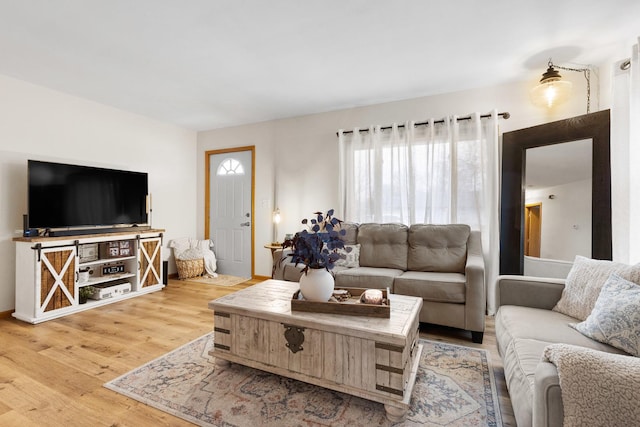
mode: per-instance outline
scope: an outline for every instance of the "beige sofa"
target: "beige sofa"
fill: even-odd
[[[543,361],[543,350],[551,344],[558,343],[574,345],[616,354],[625,354],[623,351],[608,345],[592,340],[569,326],[570,322],[579,324],[580,320],[552,310],[561,297],[565,280],[520,276],[500,276],[497,281],[498,309],[495,320],[496,338],[499,351],[503,360],[505,378],[518,427],[547,427],[563,425],[564,409],[558,371],[555,365],[549,362]]]
[[[421,322],[443,325],[471,331],[473,342],[482,343],[485,324],[486,298],[483,258],[479,231],[470,231],[469,226],[457,224],[445,225],[416,224],[412,225],[371,223],[358,225],[344,223],[343,227],[347,232],[343,239],[346,245],[354,245],[354,251],[359,250],[359,261],[351,266],[336,266],[332,269],[337,287],[350,287],[388,289],[393,293],[422,297],[423,303],[420,318]],[[274,279],[299,281],[302,265],[294,265],[286,255],[288,251],[276,250],[274,254]]]

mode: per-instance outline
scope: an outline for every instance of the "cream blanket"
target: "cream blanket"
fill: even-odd
[[[564,427],[601,426],[625,426],[640,425],[640,358],[625,355],[613,354],[568,344],[552,344],[545,348],[542,360],[550,362],[557,367],[561,389],[564,411]]]
[[[187,237],[171,240],[169,247],[174,249],[174,257],[177,259],[196,259],[203,258],[206,276],[215,278],[219,275],[216,273],[217,267],[217,262],[215,254],[211,249],[213,244],[212,240],[199,240]]]

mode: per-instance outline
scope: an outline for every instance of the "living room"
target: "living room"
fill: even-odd
[[[368,126],[497,110],[511,113],[509,120],[499,120],[500,133],[586,114],[586,84],[582,73],[563,72],[563,77],[573,83],[573,97],[550,111],[531,104],[529,94],[546,68],[550,52],[558,65],[593,64],[597,71],[592,78],[591,112],[614,108],[612,88],[616,63],[629,57],[638,35],[632,18],[640,11],[634,2],[620,1],[589,13],[582,4],[558,6],[565,12],[526,39],[532,44],[515,46],[507,40],[496,39],[497,48],[487,46],[487,57],[499,49],[505,57],[498,61],[487,60],[482,68],[459,61],[411,62],[418,53],[400,55],[409,70],[401,74],[374,98],[338,98],[331,104],[312,103],[322,90],[315,87],[330,70],[337,81],[342,72],[321,67],[326,60],[322,50],[304,54],[302,43],[290,43],[299,55],[294,64],[281,65],[295,71],[281,76],[274,64],[253,52],[257,61],[243,71],[249,75],[275,73],[271,85],[285,88],[278,99],[266,97],[269,103],[290,108],[274,109],[271,116],[257,102],[265,97],[258,91],[248,95],[240,88],[235,98],[219,100],[227,107],[214,114],[207,107],[205,84],[192,89],[184,83],[199,74],[197,64],[179,72],[158,61],[163,48],[155,46],[154,36],[178,55],[181,48],[170,43],[181,38],[177,29],[164,33],[148,21],[173,23],[172,7],[149,14],[140,6],[125,20],[126,7],[93,11],[77,5],[64,7],[20,6],[4,6],[13,12],[2,14],[6,63],[0,69],[0,177],[0,267],[0,313],[8,318],[15,307],[16,250],[13,238],[21,235],[23,214],[27,213],[27,159],[33,159],[148,172],[150,192],[153,196],[152,226],[164,229],[164,254],[171,275],[177,271],[167,242],[183,236],[205,237],[205,151],[255,145],[254,276],[270,277],[273,261],[263,245],[273,240],[272,213],[276,196],[282,214],[281,233],[298,231],[300,220],[313,212],[338,207],[337,130]],[[614,259],[631,264],[639,259],[640,247],[634,239],[625,247],[616,246],[616,235],[637,235],[637,223],[628,219],[637,217],[638,192],[628,191],[627,196],[614,193],[613,223],[628,225],[614,230]],[[404,31],[397,7],[377,5],[393,16],[395,24],[376,38],[380,45],[370,53],[390,56],[379,75],[361,77],[370,82],[400,65],[391,53],[410,38]],[[623,187],[631,190],[638,181],[633,165],[640,155],[633,145],[627,155],[612,156],[613,187],[623,179]],[[505,29],[515,33],[519,26],[531,31],[545,21],[548,8],[536,5]],[[160,32],[152,36],[140,35],[140,43],[124,42],[116,29],[108,39],[104,27],[112,24],[126,29],[147,24]],[[236,58],[223,48],[226,42],[239,52],[247,46],[232,45],[231,36],[216,34],[220,68]],[[501,15],[500,9],[513,7],[506,2],[486,7],[496,14],[483,25],[502,26],[512,14]],[[157,92],[137,92],[136,79],[160,80]],[[202,106],[201,113],[173,111],[185,97]],[[366,3],[359,2],[340,12],[368,18]],[[454,85],[441,83],[429,69],[440,69],[458,78]],[[236,19],[221,29],[244,28],[252,23],[241,20],[241,7],[235,7]],[[97,54],[87,61],[79,39],[87,36]],[[458,56],[467,38],[453,38],[450,56]],[[424,82],[422,87],[404,89],[404,79],[415,80],[417,74]],[[518,72],[500,79],[500,69],[515,65]],[[292,75],[303,81],[309,92],[299,90]],[[384,28],[384,14],[373,13],[380,28]],[[419,21],[412,18],[407,28],[417,31]],[[180,98],[175,98],[171,89],[185,87]],[[334,61],[345,60],[350,52],[341,51]],[[299,19],[306,24],[315,20],[303,20],[305,10],[297,10]],[[579,11],[575,19],[568,18],[572,6]],[[427,14],[427,5],[409,4]],[[359,77],[351,75],[347,81],[356,85]],[[223,77],[213,73],[208,79],[220,81]],[[209,11],[209,19],[225,10]],[[341,38],[334,38],[332,48],[336,50]],[[121,92],[100,89],[120,86]],[[616,153],[616,141],[612,138],[612,153]],[[621,177],[615,173],[626,170],[630,173]],[[380,57],[368,65],[387,61]],[[269,18],[276,19],[278,14],[271,10]],[[607,19],[597,17],[606,9]],[[126,85],[129,71],[133,83]],[[340,31],[338,23],[329,30]],[[76,9],[87,15],[75,16]]]

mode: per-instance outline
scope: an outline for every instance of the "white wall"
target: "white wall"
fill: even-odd
[[[573,262],[576,255],[591,257],[591,245],[592,223],[591,218],[592,180],[588,179],[561,185],[526,191],[525,203],[542,203],[541,244],[540,258]],[[553,198],[548,197],[553,194]]]
[[[420,121],[430,117],[440,118],[447,115],[464,115],[476,111],[485,113],[495,108],[500,112],[509,111],[512,118],[500,121],[501,131],[509,131],[586,113],[586,95],[584,79],[579,72],[574,76],[566,76],[574,82],[575,97],[551,112],[537,108],[529,102],[529,90],[539,79],[538,75],[530,76],[532,80],[485,88],[317,114],[202,132],[198,133],[198,190],[197,223],[199,237],[204,234],[204,153],[209,150],[249,145],[256,145],[256,215],[254,222],[256,230],[255,241],[255,274],[269,276],[271,271],[270,253],[262,246],[272,240],[271,213],[273,209],[273,190],[274,184],[283,220],[279,227],[280,236],[300,230],[300,220],[319,210],[338,209],[337,130],[379,124],[383,125],[410,120]]]
[[[465,115],[474,111],[487,112],[494,108],[512,113],[510,120],[500,120],[500,131],[505,132],[572,117],[586,113],[586,86],[582,73],[565,73],[564,77],[574,82],[573,96],[566,104],[560,105],[551,111],[539,109],[529,102],[529,91],[537,82],[539,75],[533,75],[529,80],[472,90],[349,109],[202,132],[198,133],[198,191],[197,224],[199,236],[203,234],[204,214],[203,157],[206,150],[248,145],[256,145],[256,173],[260,176],[256,181],[255,254],[255,274],[270,276],[271,261],[269,252],[261,247],[271,240],[271,218],[274,184],[283,220],[279,227],[280,235],[301,230],[299,221],[315,211],[338,207],[337,144],[336,130],[379,124],[383,125],[410,120],[418,121],[431,117],[439,118],[451,114]],[[591,112],[611,108],[610,76],[605,75],[600,86],[595,78],[592,87]],[[493,283],[488,283],[490,313],[495,306]],[[621,214],[617,206],[612,207],[614,219]],[[611,70],[611,63],[604,63],[600,69]],[[616,170],[617,164],[612,164],[612,170]]]
[[[27,159],[35,159],[147,172],[149,176],[149,189],[153,197],[153,227],[166,229],[165,249],[169,240],[176,237],[196,235],[196,217],[193,209],[196,204],[196,173],[193,168],[196,161],[196,136],[194,132],[7,77],[0,75],[0,188],[0,312],[14,309],[15,295],[15,251],[12,239],[22,227],[22,215],[27,212]],[[165,250],[165,260],[170,252]]]
[[[527,81],[516,82],[490,87],[329,112],[203,132],[198,133],[198,192],[197,219],[198,235],[203,236],[204,213],[204,190],[203,181],[204,151],[248,145],[256,145],[256,216],[253,221],[256,228],[255,245],[255,274],[270,276],[271,262],[269,251],[262,248],[263,244],[271,241],[273,198],[274,185],[283,222],[279,226],[280,236],[300,230],[299,221],[315,211],[338,207],[337,144],[336,130],[360,128],[378,124],[383,125],[410,120],[420,121],[430,117],[440,118],[447,115],[465,115],[473,111],[488,112],[493,108],[511,113],[511,119],[499,121],[501,133],[572,117],[586,113],[586,84],[582,74],[566,72],[562,75],[573,83],[573,95],[570,100],[550,111],[534,107],[529,100],[529,91],[538,81],[540,74],[531,75]],[[611,108],[611,64],[620,57],[613,53],[609,61],[601,65],[592,82],[591,112]],[[494,305],[494,283],[488,283],[490,313]],[[613,217],[629,215],[613,205]],[[611,170],[617,170],[615,162]]]

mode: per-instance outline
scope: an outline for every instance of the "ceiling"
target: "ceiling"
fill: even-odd
[[[518,2],[511,0],[474,1],[376,0],[186,0],[0,0],[0,73],[9,76],[190,129],[203,130],[302,115],[526,80],[541,74],[550,55],[556,64],[600,64],[621,42],[631,45],[639,34],[640,0],[545,0]]]

